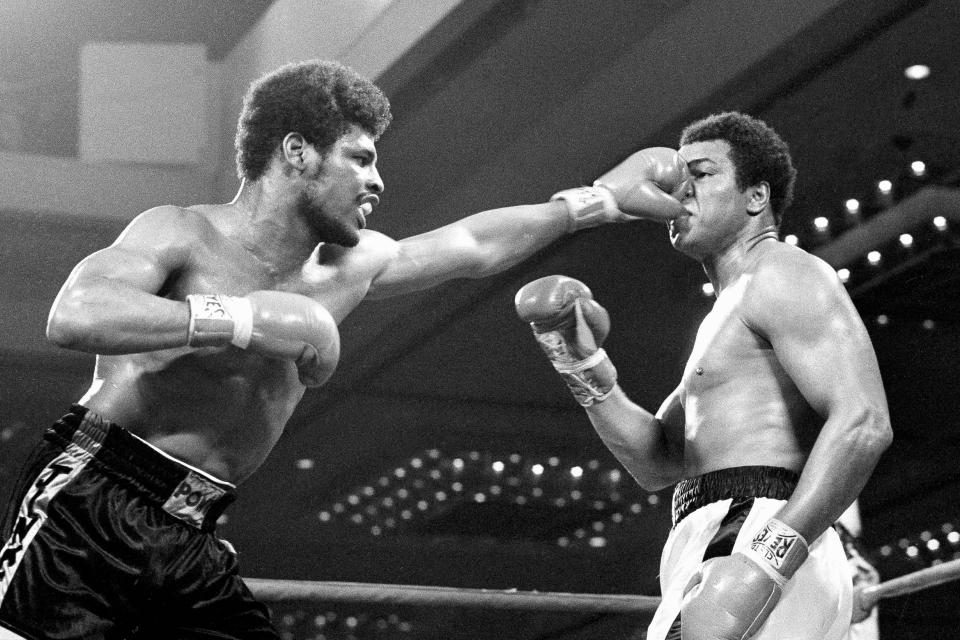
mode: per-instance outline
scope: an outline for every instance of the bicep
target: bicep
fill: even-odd
[[[66,288],[76,288],[87,289],[100,285],[119,286],[151,293],[158,292],[173,269],[163,258],[151,252],[137,250],[133,248],[114,245],[91,254],[76,266],[66,284]]]
[[[113,244],[88,256],[76,266],[65,284],[65,289],[75,288],[84,289],[103,285],[130,288],[150,293],[158,292],[171,273],[185,265],[189,255],[190,242],[184,240],[184,236],[175,232],[164,216],[142,216],[130,224]]]
[[[393,242],[390,258],[371,282],[369,297],[380,298],[417,291],[431,287],[453,278],[468,277],[475,273],[480,256],[479,246],[471,234],[457,227],[445,227]]]

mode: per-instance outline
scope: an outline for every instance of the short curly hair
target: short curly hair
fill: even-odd
[[[253,82],[246,93],[238,122],[235,142],[237,171],[240,178],[255,180],[263,175],[277,146],[289,132],[298,132],[321,151],[325,151],[354,124],[359,125],[376,139],[386,130],[392,118],[389,101],[377,86],[348,67],[337,62],[320,60],[309,60],[284,65]]]
[[[680,146],[701,141],[724,140],[731,146],[730,156],[736,168],[737,185],[741,190],[764,181],[770,185],[771,195],[771,207],[776,223],[780,224],[784,212],[792,202],[796,173],[791,158],[788,146],[772,128],[764,122],[752,116],[738,112],[724,112],[711,115],[688,125],[681,133]]]

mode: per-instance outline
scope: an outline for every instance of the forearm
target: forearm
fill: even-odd
[[[683,468],[682,451],[671,445],[666,433],[664,423],[653,414],[630,400],[619,386],[615,386],[608,397],[602,401],[585,408],[591,423],[605,445],[645,490],[655,491],[675,483],[681,479]]]
[[[169,300],[140,290],[104,279],[98,282],[72,286],[60,293],[51,310],[47,325],[47,336],[50,341],[64,348],[105,355],[142,352],[186,346],[190,312],[186,303]]]
[[[471,265],[472,269],[466,277],[484,277],[510,268],[569,233],[571,229],[571,219],[567,205],[561,200],[541,204],[513,206],[485,211],[469,216],[449,225],[452,229],[463,233],[473,241],[475,259]]]
[[[777,517],[799,532],[811,543],[840,517],[859,495],[883,452],[889,445],[891,438],[889,419],[885,409],[863,409],[855,418],[828,420],[812,450],[804,467],[797,487],[792,496]]]

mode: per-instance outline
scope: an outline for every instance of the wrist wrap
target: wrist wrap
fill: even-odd
[[[253,315],[252,306],[249,299],[241,297],[207,294],[193,294],[186,296],[191,314],[188,328],[188,346],[197,347],[223,345],[229,343],[244,349],[248,346],[252,335]]]
[[[606,218],[618,212],[616,201],[611,191],[605,187],[593,186],[583,186],[559,191],[550,198],[551,201],[562,200],[567,204],[570,220],[567,232],[573,232],[602,224]]]
[[[784,523],[776,519],[770,519],[759,532],[755,535],[748,548],[747,555],[757,562],[762,568],[782,586],[799,568],[808,556],[808,545],[806,541],[800,534]]]
[[[581,361],[565,362],[552,361],[554,367],[570,389],[576,401],[582,406],[587,407],[604,400],[608,397],[616,383],[617,377],[616,368],[602,348]]]

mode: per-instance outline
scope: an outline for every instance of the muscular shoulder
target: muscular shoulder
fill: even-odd
[[[322,244],[318,246],[312,268],[318,270],[323,277],[329,277],[325,270],[333,268],[338,272],[340,279],[371,279],[399,255],[399,246],[396,241],[378,232],[367,230],[360,230],[360,241],[353,248],[330,244]]]
[[[827,312],[843,302],[846,293],[835,271],[825,262],[801,249],[782,243],[777,243],[764,252],[752,266],[749,279],[744,292],[743,309],[745,319],[751,326],[762,327],[772,324],[816,322]]]
[[[164,205],[149,209],[135,217],[121,235],[118,241],[134,243],[141,239],[148,240],[154,244],[181,244],[188,245],[213,232],[213,228],[207,218],[196,210],[170,205]]]
[[[381,233],[374,231],[365,229],[360,231],[360,241],[357,247],[372,259],[389,261],[396,258],[400,250],[400,246],[397,241]]]

